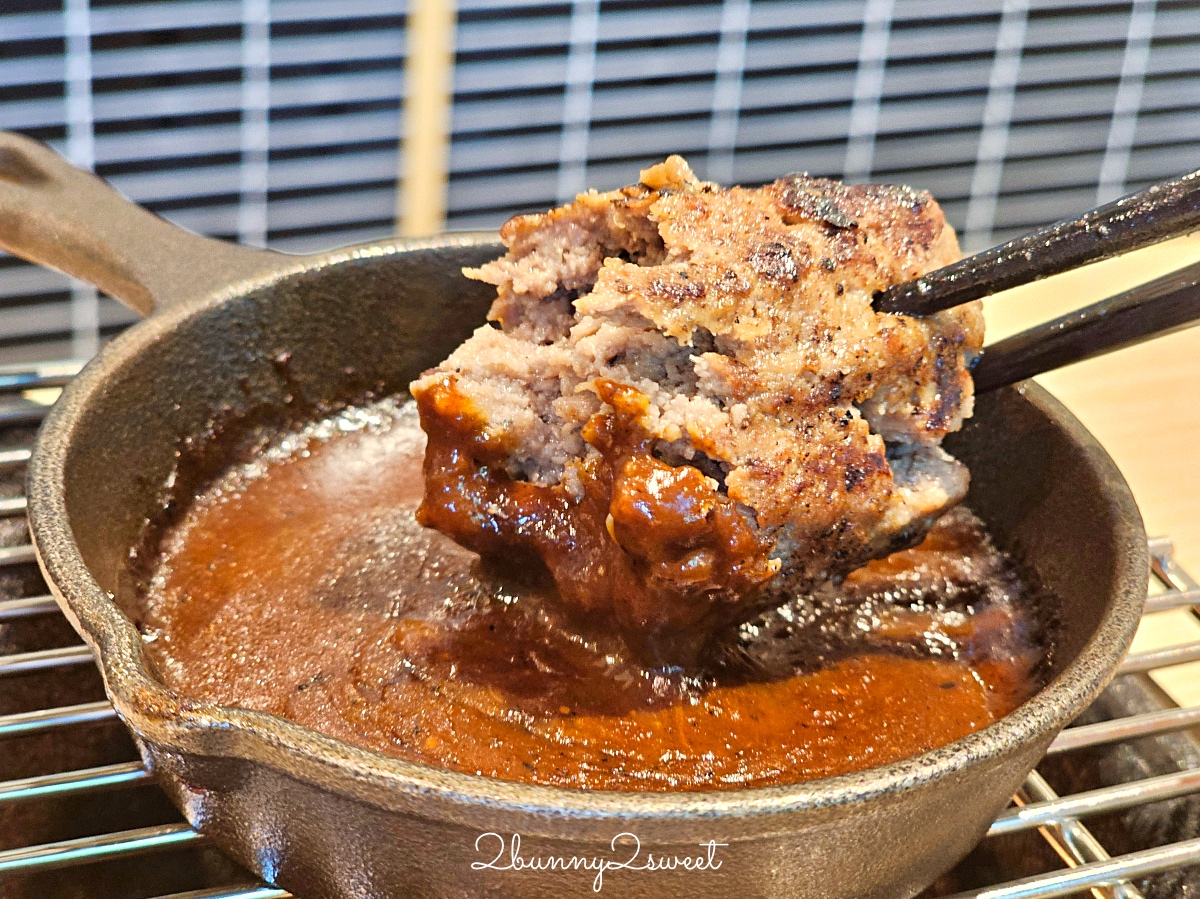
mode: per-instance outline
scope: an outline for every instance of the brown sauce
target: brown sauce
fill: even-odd
[[[950,742],[1001,717],[1033,693],[1045,651],[1038,622],[1010,564],[992,548],[976,519],[963,509],[946,516],[922,546],[857,571],[838,591],[796,600],[743,627],[726,653],[703,674],[645,667],[627,657],[621,641],[581,634],[554,618],[551,579],[525,560],[500,571],[415,519],[422,496],[423,437],[413,406],[384,401],[275,438],[251,459],[223,473],[155,532],[139,565],[146,575],[141,624],[148,651],[164,680],[181,694],[273,713],[368,748],[445,768],[514,780],[600,789],[704,789],[792,782],[880,765]]]
[[[429,436],[424,465],[427,489],[416,519],[486,557],[528,551],[549,570],[564,611],[581,628],[616,629],[626,645],[648,663],[697,664],[711,636],[748,617],[746,605],[754,602],[754,592],[779,569],[768,557],[773,543],[758,536],[741,510],[694,466],[671,466],[652,456],[652,440],[636,423],[650,401],[636,389],[601,379],[596,386],[609,412],[596,413],[582,430],[585,441],[598,451],[578,472],[584,496],[577,501],[561,486],[541,486],[508,477],[501,468],[508,448],[494,443],[469,401],[454,388],[454,375],[448,375],[416,400],[423,428]]]

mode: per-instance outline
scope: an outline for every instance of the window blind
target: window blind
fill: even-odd
[[[447,228],[494,228],[511,214],[548,207],[586,186],[612,187],[631,181],[639,168],[673,151],[685,154],[702,176],[755,184],[789,171],[911,183],[938,196],[969,249],[978,249],[1158,180],[1200,167],[1200,0],[719,0],[715,2],[458,0],[447,184]],[[407,0],[6,0],[0,18],[0,126],[40,137],[162,215],[196,231],[300,253],[394,232],[401,156]],[[0,262],[0,361],[66,355],[85,356],[132,320],[121,307],[56,274],[4,258]]]
[[[44,139],[79,165],[95,170],[126,195],[183,226],[199,232],[288,251],[303,251],[383,236],[393,232],[405,47],[404,0],[173,0],[141,3],[70,0],[21,2],[26,9],[0,15],[0,126]],[[91,354],[98,340],[125,327],[134,317],[113,300],[101,299],[57,274],[5,258],[0,265],[0,359]]]
[[[1200,5],[1193,2],[1073,2],[886,0],[727,3],[604,3],[597,16],[587,78],[590,109],[583,182],[608,188],[627,181],[636,168],[668,152],[684,152],[702,175],[750,183],[798,169],[841,178],[904,181],[930,190],[940,199],[970,249],[978,249],[1151,182],[1200,167]],[[451,166],[450,222],[481,228],[518,209],[537,208],[557,199],[567,131],[560,123],[573,18],[589,14],[586,1],[557,7],[462,0]],[[722,68],[722,59],[741,63],[731,72]],[[732,111],[735,127],[719,127]]]

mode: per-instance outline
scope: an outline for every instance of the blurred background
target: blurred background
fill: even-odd
[[[934,192],[969,249],[977,249],[1144,185],[1200,166],[1200,1],[1066,0],[725,0],[721,2],[522,2],[421,0],[1,0],[0,11],[0,126],[42,138],[137,201],[192,230],[289,251],[309,251],[386,235],[495,227],[513,213],[547,207],[588,186],[609,188],[635,180],[640,166],[681,151],[703,177],[754,184],[797,170],[853,180],[902,181]],[[133,320],[120,306],[61,276],[4,257],[0,262],[0,362],[90,356],[97,344]]]

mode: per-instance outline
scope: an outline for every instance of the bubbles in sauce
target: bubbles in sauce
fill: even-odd
[[[965,509],[948,514],[921,546],[863,568],[838,589],[801,597],[741,628],[715,663],[702,672],[647,668],[626,657],[622,644],[602,634],[580,635],[553,617],[549,578],[525,562],[505,570],[417,523],[424,438],[411,403],[387,400],[345,411],[300,431],[268,437],[250,459],[231,467],[181,506],[173,520],[154,525],[137,568],[146,573],[140,604],[146,648],[167,685],[189,696],[270,712],[367,748],[449,769],[527,782],[604,789],[709,789],[794,782],[883,764],[950,742],[1004,715],[1034,692],[1046,653],[1042,628],[1011,563],[993,548],[977,519]]]

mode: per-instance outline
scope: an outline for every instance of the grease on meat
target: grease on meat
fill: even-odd
[[[422,520],[479,553],[528,553],[547,564],[565,604],[583,621],[614,629],[647,654],[673,662],[693,662],[713,637],[788,595],[803,592],[920,539],[939,515],[965,497],[969,474],[938,445],[972,410],[970,363],[982,345],[983,323],[978,303],[923,318],[877,313],[870,306],[875,292],[947,264],[959,256],[956,237],[930,195],[901,187],[855,186],[793,174],[760,188],[723,188],[697,180],[684,160],[674,156],[642,173],[640,184],[607,193],[587,192],[563,208],[510,220],[500,232],[508,254],[466,274],[497,286],[491,321],[411,386],[429,439]]]

